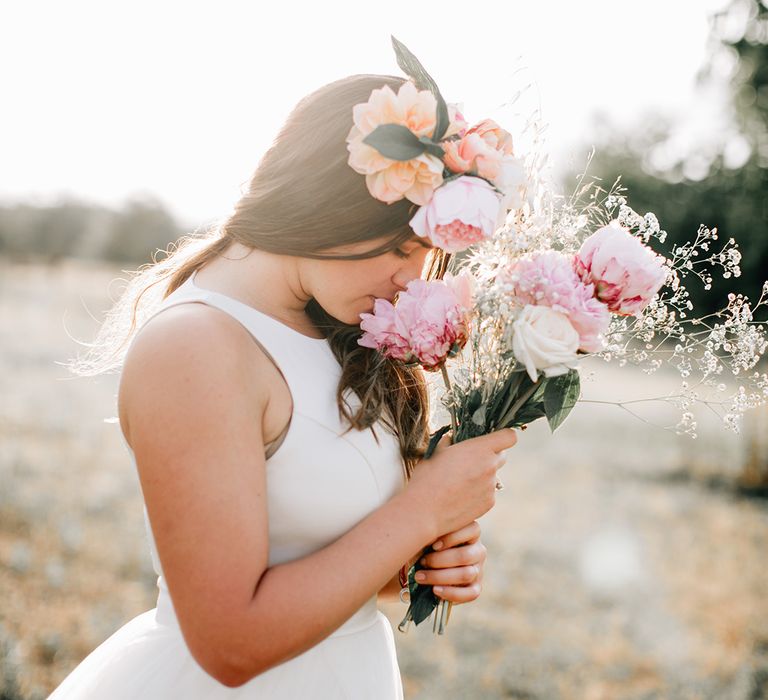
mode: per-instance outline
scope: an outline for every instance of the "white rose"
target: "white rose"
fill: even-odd
[[[526,305],[513,323],[512,347],[516,360],[524,365],[532,381],[536,382],[539,369],[548,377],[560,375],[578,366],[577,353],[579,346],[579,335],[565,314],[544,306]]]

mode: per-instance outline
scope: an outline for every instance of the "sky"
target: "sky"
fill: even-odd
[[[116,207],[136,195],[158,198],[184,225],[196,226],[226,215],[289,111],[303,95],[328,82],[355,72],[401,74],[391,49],[390,34],[407,45],[435,79],[447,101],[461,103],[469,123],[493,116],[516,136],[529,118],[537,114],[545,126],[546,147],[556,170],[582,163],[595,136],[595,113],[627,130],[660,114],[698,120],[697,130],[715,129],[714,122],[700,119],[702,96],[696,97],[694,79],[706,56],[710,14],[725,5],[727,0],[537,0],[470,3],[391,0],[385,3],[236,2],[72,0],[68,2],[27,0],[6,5],[0,24],[0,77],[5,105],[0,112],[0,202],[25,201],[45,203],[69,196]],[[522,91],[512,106],[502,106]]]

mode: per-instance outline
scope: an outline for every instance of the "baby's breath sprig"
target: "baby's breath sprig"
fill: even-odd
[[[753,306],[744,295],[730,294],[725,308],[698,316],[686,283],[695,278],[709,291],[716,273],[727,279],[740,276],[741,253],[732,237],[721,243],[717,229],[701,225],[693,241],[675,245],[665,257],[666,283],[638,317],[614,315],[605,336],[605,349],[590,354],[620,366],[633,365],[650,375],[667,366],[680,375],[680,387],[669,394],[631,401],[608,402],[649,423],[633,409],[637,403],[663,402],[681,412],[678,422],[657,427],[695,438],[697,427],[696,408],[715,413],[729,430],[738,431],[740,417],[748,410],[768,401],[768,375],[756,369],[767,348],[765,312],[768,305],[768,281],[763,285],[759,299]],[[487,379],[508,377],[515,362],[508,343],[516,314],[514,296],[499,278],[499,271],[520,257],[552,249],[573,255],[594,230],[614,220],[646,244],[653,240],[655,249],[663,249],[668,235],[653,212],[640,214],[629,206],[626,189],[618,178],[606,191],[597,179],[582,174],[570,196],[557,196],[531,160],[526,201],[516,210],[512,210],[496,236],[474,247],[458,266],[468,268],[479,282],[476,297],[477,319],[454,388],[454,400],[464,401],[481,385],[486,393],[499,388]]]

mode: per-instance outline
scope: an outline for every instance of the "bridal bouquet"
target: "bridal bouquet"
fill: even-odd
[[[419,365],[429,372],[440,372],[446,387],[442,398],[452,422],[434,431],[425,454],[427,459],[449,429],[454,443],[508,427],[520,427],[544,417],[554,432],[580,399],[579,363],[586,355],[637,366],[650,374],[666,364],[676,368],[682,379],[679,392],[649,400],[669,402],[682,412],[678,424],[666,428],[695,436],[695,406],[702,405],[720,415],[726,427],[736,430],[741,413],[768,400],[768,375],[754,371],[767,346],[765,327],[755,319],[755,311],[768,305],[768,281],[754,307],[744,296],[730,294],[725,309],[697,317],[684,282],[695,277],[708,289],[718,268],[726,278],[739,275],[740,252],[732,238],[719,247],[717,230],[701,226],[694,241],[662,254],[651,249],[664,243],[666,236],[652,212],[642,216],[630,208],[618,181],[608,192],[582,177],[573,196],[566,199],[554,194],[541,175],[539,160],[515,157],[510,134],[488,119],[468,129],[457,109],[448,109],[429,75],[406,48],[393,39],[400,66],[437,101],[439,129],[432,120],[424,134],[420,129],[418,93],[404,93],[407,99],[380,95],[355,108],[355,126],[350,134],[350,164],[366,174],[370,192],[380,198],[406,196],[421,205],[411,222],[413,230],[447,252],[458,253],[443,280],[413,280],[393,303],[378,298],[371,314],[361,314],[361,345],[375,349],[393,361]],[[418,625],[438,607],[432,629],[442,634],[452,608],[433,594],[431,587],[415,583],[418,562],[409,572],[410,604],[400,630],[411,621]],[[399,119],[399,129],[384,128],[375,106],[380,98],[388,101],[389,119]],[[741,384],[729,394],[724,378],[729,373],[741,379]]]
[[[768,375],[752,372],[731,396],[725,396],[724,369],[736,376],[754,368],[766,348],[765,327],[754,320],[752,312],[768,303],[768,282],[754,310],[743,297],[732,296],[726,309],[697,318],[680,278],[693,271],[707,280],[710,273],[693,266],[694,252],[708,251],[717,233],[702,228],[695,242],[666,258],[653,252],[643,239],[654,229],[652,217],[636,217],[621,199],[607,198],[609,207],[619,201],[619,217],[564,244],[562,224],[568,210],[540,220],[527,208],[512,214],[507,225],[471,252],[444,280],[413,280],[395,302],[377,299],[373,314],[362,314],[360,345],[374,348],[393,360],[421,365],[427,371],[441,371],[446,386],[443,398],[452,422],[433,433],[425,457],[429,457],[448,429],[454,443],[506,427],[520,427],[544,417],[553,431],[563,422],[580,397],[579,362],[588,355],[640,366],[651,373],[665,363],[674,364],[684,379],[680,393],[661,398],[683,409],[677,432],[696,434],[692,407],[699,402],[712,410],[721,409],[725,425],[736,429],[738,415],[768,399]],[[429,587],[415,583],[414,575],[422,567],[418,563],[409,571],[410,604],[401,628],[410,620],[419,625],[440,603]],[[722,263],[726,275],[738,274],[738,251],[730,240],[726,247],[708,256],[708,262]],[[433,626],[441,634],[450,613],[450,603],[442,602]],[[587,229],[588,216],[584,214],[576,230]],[[448,364],[456,364],[451,381]],[[549,247],[559,238],[558,249]]]

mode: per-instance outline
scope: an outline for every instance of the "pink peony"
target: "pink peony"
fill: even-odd
[[[381,298],[375,301],[373,314],[361,313],[361,328],[364,332],[358,343],[362,346],[376,349],[388,357],[408,363],[418,362],[427,370],[437,370],[447,358],[460,350],[467,341],[469,309],[463,304],[472,298],[465,295],[466,284],[461,275],[448,281],[436,280],[428,282],[420,279],[410,281],[405,292],[399,294],[396,306]]]
[[[502,212],[498,193],[485,180],[475,177],[462,176],[446,183],[436,190],[430,202],[420,208],[410,222],[412,229],[421,237],[429,238],[434,245],[452,253],[460,252],[475,243],[491,237],[499,225]]]
[[[445,153],[444,161],[447,168],[456,173],[475,174],[492,182],[495,187],[504,193],[503,202],[505,210],[521,205],[520,186],[526,181],[523,161],[514,155],[512,135],[492,120],[486,119],[466,131],[460,140],[447,141],[443,145]]]
[[[468,131],[461,140],[448,141],[442,144],[445,152],[444,161],[447,168],[456,173],[473,173],[490,180],[495,180],[500,173],[502,158],[502,154],[486,142],[479,134]]]
[[[485,119],[469,129],[468,134],[474,133],[478,135],[491,147],[505,155],[514,155],[512,138],[511,134],[502,128],[493,120],[489,119]]]
[[[463,313],[467,314],[472,310],[475,287],[475,278],[464,270],[457,275],[446,272],[443,278],[444,281],[455,295],[458,304]]]
[[[526,183],[526,173],[523,159],[510,155],[506,155],[502,158],[499,175],[493,181],[495,186],[503,193],[502,206],[506,210],[520,207],[523,203],[522,188]]]
[[[605,305],[594,298],[594,285],[583,282],[575,272],[572,258],[556,251],[549,251],[518,259],[499,274],[499,282],[511,285],[515,301],[522,305],[537,305],[549,307],[566,315],[579,335],[579,349],[586,352],[596,352],[603,348],[603,336],[610,322],[610,315]]]
[[[458,135],[459,137],[463,137],[467,130],[467,123],[461,111],[461,106],[457,104],[447,103],[447,106],[449,118],[449,126],[442,138],[447,138],[454,135]]]
[[[618,314],[639,316],[664,283],[667,276],[664,260],[614,220],[608,225],[601,228],[584,241],[576,257],[574,264],[575,270],[585,282],[594,284],[596,297],[606,305],[610,311]]]
[[[442,182],[443,163],[439,158],[426,153],[407,161],[397,161],[382,156],[377,149],[363,143],[363,139],[382,124],[397,124],[407,127],[417,136],[431,136],[436,126],[436,99],[429,90],[418,90],[412,82],[408,81],[400,86],[397,94],[388,86],[373,90],[367,102],[355,105],[353,109],[354,124],[347,137],[349,155],[348,163],[357,172],[366,176],[366,183],[372,196],[387,203],[392,203],[405,197],[416,204],[423,205],[429,201],[434,191]]]
[[[502,164],[506,157],[514,155],[511,134],[502,128],[493,120],[485,119],[465,132],[459,140],[449,141],[443,144],[445,152],[444,161],[447,167],[454,172],[475,174],[494,182],[502,175]]]

